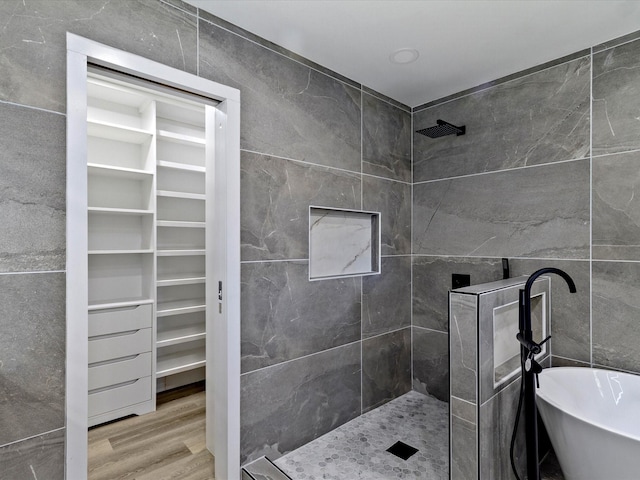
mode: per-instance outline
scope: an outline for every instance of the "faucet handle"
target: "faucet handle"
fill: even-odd
[[[543,341],[538,344],[539,347],[542,347],[543,344],[550,340],[552,336],[550,335],[546,337]]]
[[[537,374],[541,372],[543,368],[542,367],[534,358],[534,353],[530,352],[527,357],[525,361],[525,371],[527,372],[531,372],[535,374]]]
[[[533,358],[533,353],[530,353],[527,358],[525,362],[525,371],[535,374],[536,383],[536,387],[539,388],[539,379],[538,375],[543,369],[541,365]]]

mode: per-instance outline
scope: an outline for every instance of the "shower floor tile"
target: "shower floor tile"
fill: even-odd
[[[448,404],[431,397],[415,392],[410,392],[349,422],[321,437],[281,457],[274,462],[294,480],[381,480],[402,479],[445,480],[449,478],[448,467]],[[399,441],[419,450],[406,460],[385,451]]]

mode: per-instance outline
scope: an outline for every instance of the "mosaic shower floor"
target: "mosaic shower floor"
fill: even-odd
[[[295,480],[383,480],[402,479],[443,480],[448,479],[448,404],[431,397],[415,392],[410,392],[349,422],[321,437],[279,458],[274,463]],[[416,448],[418,452],[405,460],[385,451],[399,441]]]

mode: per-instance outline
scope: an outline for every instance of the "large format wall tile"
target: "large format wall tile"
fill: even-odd
[[[593,55],[593,149],[594,155],[626,151],[640,148],[640,136],[638,136],[638,111],[640,107],[640,39],[611,49],[602,51]]]
[[[438,118],[456,125],[466,125],[466,134],[459,137],[455,135],[433,139],[414,133],[414,182],[560,161],[581,158],[589,155],[589,118],[590,62],[587,56],[469,95],[417,112],[414,116],[414,130],[435,125]]]
[[[513,479],[509,451],[515,421],[520,390],[520,381],[513,381],[509,386],[480,406],[479,437],[478,441],[480,464],[480,479]],[[514,449],[514,460],[519,472],[526,471],[525,443],[526,439],[524,427],[524,419],[521,418]]]
[[[362,341],[362,397],[363,413],[378,407],[391,400],[410,391],[412,383],[411,374],[411,328],[405,328],[401,330]]]
[[[413,250],[418,254],[472,256],[566,258],[589,258],[589,160],[579,160],[570,162],[414,185],[413,232]]]
[[[414,256],[412,273],[413,297],[413,325],[434,330],[448,331],[449,314],[448,305],[448,293],[452,286],[452,274],[470,274],[471,285],[476,285],[498,280],[503,277],[501,260],[485,258],[437,257],[424,257]]]
[[[0,275],[0,303],[3,307],[3,313],[0,317],[0,422],[0,445],[26,438],[63,427],[65,419],[65,375],[65,276],[61,273],[36,273],[32,274],[14,274]]]
[[[65,146],[65,116],[39,110],[0,103],[0,136],[3,140],[3,147],[0,151],[0,163],[2,170],[0,177],[0,259],[0,271],[62,270],[65,266],[65,167],[66,163]]]
[[[37,0],[26,2],[19,0],[0,1],[0,16],[3,20],[3,34],[0,38],[0,69],[3,73],[0,79],[0,99],[62,112],[66,111],[66,67],[66,31],[71,32],[116,48],[140,55],[173,67],[193,73],[197,71],[197,41],[195,16],[162,2],[154,0],[125,1],[91,0],[76,1],[72,0]]]
[[[64,439],[65,432],[64,427],[54,431],[34,436],[25,440],[0,447],[0,464],[2,468],[0,472],[0,480],[36,479],[57,480],[64,480],[65,458],[64,454],[65,450]]]
[[[593,337],[593,363],[640,373],[640,330],[637,325],[640,317],[640,264],[627,262],[594,262],[592,267],[593,273],[593,323],[592,327]]]
[[[451,480],[467,480],[477,478],[478,466],[477,439],[477,428],[476,424],[467,421],[457,416],[451,415],[451,453],[450,462]]]
[[[377,178],[363,175],[362,181],[363,197],[363,209],[369,211],[376,211],[381,213],[381,255],[411,254],[411,216],[412,188],[410,184]]]
[[[382,257],[381,274],[362,277],[362,334],[364,338],[388,332],[411,325],[411,257]]]
[[[411,182],[411,114],[393,106],[386,102],[368,94],[363,94],[363,105],[362,109],[363,121],[363,158],[362,168],[364,173],[407,182]]]
[[[461,399],[476,405],[478,400],[478,300],[479,296],[456,293],[451,293],[450,298],[451,320],[451,330],[449,334],[449,362],[450,373],[449,377],[450,393],[452,397]],[[414,350],[419,337],[414,337]],[[414,359],[418,353],[414,351]],[[419,330],[414,327],[414,331]]]
[[[566,282],[557,275],[548,275],[551,279],[551,335],[550,346],[552,355],[556,355],[577,360],[590,362],[590,266],[588,261],[536,260],[515,259],[510,261],[512,276],[529,275],[541,268],[552,267],[562,269],[571,276],[576,286],[576,293],[570,293]]]
[[[360,342],[348,345],[246,374],[241,377],[241,463],[243,464],[267,454],[273,461],[281,455],[309,442],[359,415],[361,410],[361,385]]]
[[[449,402],[449,392],[448,337],[447,333],[423,329],[419,327],[413,327],[413,389],[421,393],[431,395],[443,401]]]
[[[593,198],[592,203],[593,229],[592,233],[593,257],[597,259],[605,259],[640,260],[640,194],[635,198],[636,190],[640,190],[640,152],[624,153],[593,158],[592,179]]]
[[[359,278],[349,278],[309,282],[307,262],[244,263],[241,268],[242,368],[245,372],[359,340],[361,329],[361,283]]]
[[[200,75],[205,77],[240,89],[242,122],[241,145],[243,149],[360,172],[361,121],[360,90],[346,84],[205,21],[200,20]]]
[[[361,175],[248,152],[242,152],[241,165],[241,226],[242,260],[295,259],[308,259],[309,213],[309,206],[314,206],[356,209],[360,207],[361,191]]]

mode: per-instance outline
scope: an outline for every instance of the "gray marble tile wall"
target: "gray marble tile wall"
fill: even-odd
[[[0,217],[5,227],[0,234],[0,295],[5,314],[1,321],[0,356],[0,478],[64,478],[64,345],[66,36],[67,31],[232,86],[241,90],[242,366],[242,462],[268,450],[278,456],[411,389],[411,109],[338,74],[178,0],[7,0],[0,2],[3,33],[0,39],[0,134],[4,140],[0,158]],[[382,211],[382,274],[371,277],[308,282],[308,205]]]
[[[241,460],[244,464],[268,452],[273,459],[302,445],[334,427],[411,390],[411,110],[236,28],[204,13],[199,20],[199,75],[239,88],[242,100],[241,159],[242,390],[241,417],[242,431]],[[309,206],[381,211],[382,266],[380,275],[309,282]]]
[[[66,35],[68,31],[195,73],[197,69],[197,33],[196,10],[180,1],[141,0],[134,2],[96,0],[76,1],[71,0],[27,2],[8,0],[0,3],[0,16],[3,20],[3,34],[0,39],[0,135],[4,142],[0,155],[0,220],[3,226],[0,236],[0,302],[4,313],[0,322],[0,479],[45,478],[56,480],[64,478],[65,393],[65,216],[66,186],[65,93]]]
[[[453,273],[470,273],[473,285],[502,278],[501,257],[510,258],[512,275],[525,275],[547,265],[565,270],[574,278],[579,292],[571,295],[562,280],[552,280],[552,365],[603,366],[640,373],[640,328],[637,328],[640,245],[640,219],[636,211],[635,191],[640,182],[640,141],[637,132],[637,112],[640,108],[640,31],[567,58],[508,78],[412,110],[415,130],[431,125],[439,118],[468,127],[466,136],[432,139],[414,134],[412,274],[413,286],[412,313],[414,330],[447,334],[447,294]],[[417,365],[426,362],[413,336],[414,385],[425,382]]]

